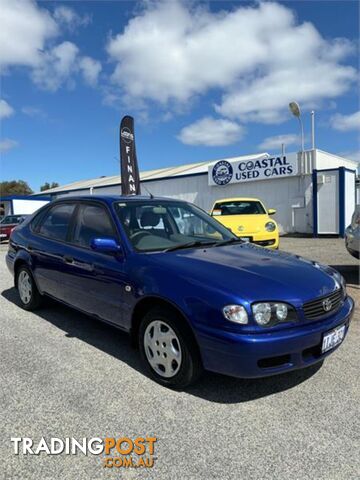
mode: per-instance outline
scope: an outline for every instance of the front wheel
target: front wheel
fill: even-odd
[[[41,305],[42,298],[37,288],[32,275],[28,267],[22,266],[16,271],[16,284],[18,291],[22,307],[26,310],[30,311],[35,309]]]
[[[199,354],[191,333],[187,331],[188,327],[184,325],[184,320],[172,310],[164,308],[156,308],[145,315],[141,323],[139,331],[139,346],[142,358],[149,373],[157,382],[168,387],[176,389],[183,389],[196,381],[202,373],[202,366]]]

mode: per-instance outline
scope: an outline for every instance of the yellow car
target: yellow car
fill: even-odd
[[[245,240],[264,247],[275,249],[279,249],[279,232],[277,223],[268,217],[276,213],[276,209],[271,209],[267,210],[264,205],[259,199],[251,198],[228,198],[216,201],[210,213],[213,217],[239,237]]]

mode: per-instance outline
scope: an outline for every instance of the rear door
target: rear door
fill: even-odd
[[[71,252],[63,258],[65,272],[64,285],[65,295],[68,303],[86,312],[118,325],[122,325],[123,312],[126,307],[124,300],[125,286],[127,282],[127,276],[125,272],[125,258],[110,254],[106,254],[93,251],[90,246],[93,238],[113,237],[120,243],[120,239],[116,227],[106,206],[99,202],[82,202],[78,205],[70,236]]]
[[[30,238],[26,247],[32,257],[33,265],[33,272],[37,283],[41,292],[44,292],[61,300],[66,300],[63,286],[65,278],[64,263],[64,255],[69,253],[68,235],[70,231],[70,226],[75,210],[76,203],[71,202],[53,204],[39,219],[35,219],[35,224],[33,227],[33,234]]]

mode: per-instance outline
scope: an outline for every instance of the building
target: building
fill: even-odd
[[[276,157],[263,153],[190,164],[141,172],[140,176],[143,194],[150,192],[155,196],[163,196],[190,201],[208,211],[218,198],[242,196],[260,198],[268,208],[274,208],[278,211],[275,216],[282,233],[327,234],[343,235],[345,226],[349,224],[355,205],[355,181],[357,162],[316,149],[298,153],[292,153]],[[70,195],[107,194],[121,194],[121,180],[119,176],[112,176],[77,182],[41,192],[54,198]]]

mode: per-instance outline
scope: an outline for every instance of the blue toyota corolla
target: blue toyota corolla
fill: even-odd
[[[108,196],[90,196],[61,199],[50,203],[28,218],[12,232],[6,259],[8,267],[13,274],[23,308],[30,310],[39,307],[44,296],[51,297],[128,332],[138,346],[145,366],[150,375],[161,384],[175,388],[183,388],[196,380],[204,369],[239,377],[260,377],[302,368],[321,361],[338,347],[347,333],[354,304],[347,294],[344,278],[332,268],[283,252],[272,251],[250,244],[244,243],[214,219],[197,207],[187,202],[161,198]]]

